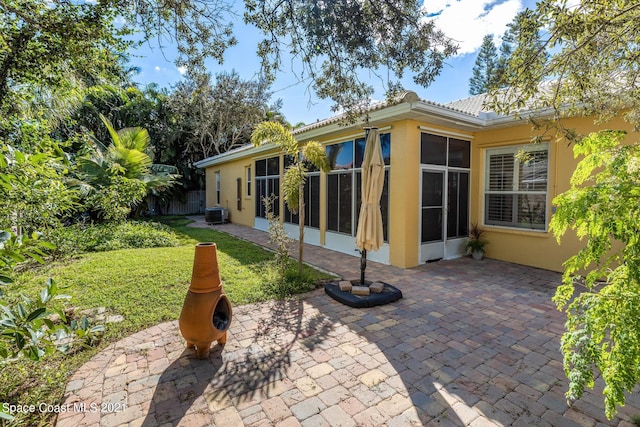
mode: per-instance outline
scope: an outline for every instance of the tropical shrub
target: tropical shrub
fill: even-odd
[[[22,356],[36,361],[46,354],[50,354],[57,349],[67,351],[77,337],[91,337],[95,333],[101,332],[101,327],[90,328],[86,320],[65,324],[66,318],[59,308],[52,308],[52,300],[63,298],[54,282],[49,279],[36,300],[20,295],[9,295],[0,288],[0,363]],[[41,240],[39,234],[35,232],[27,234],[0,229],[0,286],[13,282],[14,271],[17,265],[31,259],[44,264],[45,251],[55,248],[52,244]],[[27,155],[18,150],[9,150],[9,155],[0,156],[0,179],[7,194],[11,195],[14,188],[29,187],[29,178],[37,181],[37,177],[29,175],[41,170],[45,173],[49,172],[42,162],[52,158],[47,154]],[[24,231],[24,227],[8,222],[15,230]],[[13,214],[7,209],[8,216],[21,218],[19,214]],[[52,315],[57,315],[59,322],[54,322]],[[16,167],[11,170],[12,161]],[[21,175],[26,169],[29,173]]]
[[[58,351],[67,352],[76,350],[77,346],[89,345],[101,337],[103,327],[99,325],[91,327],[86,319],[67,321],[66,317],[59,307],[52,308],[54,299],[68,298],[60,294],[59,287],[49,278],[35,300],[24,296],[8,295],[0,288],[0,365],[22,358],[38,361],[45,355]],[[48,243],[40,241],[35,233],[29,237],[24,235],[18,236],[8,231],[0,231],[0,286],[11,283],[16,265],[30,258],[43,263],[44,250],[53,247]],[[0,407],[0,419],[14,419]]]
[[[54,256],[60,256],[71,255],[86,252],[97,252],[124,249],[163,247],[171,247],[180,245],[179,237],[168,226],[154,222],[140,221],[126,221],[128,222],[114,223],[86,224],[79,223],[63,228],[58,228],[47,233],[46,238],[56,246]]]
[[[295,263],[290,262],[284,276],[280,276],[278,269],[279,266],[272,261],[272,264],[266,263],[265,275],[267,278],[263,285],[263,292],[266,297],[278,299],[285,299],[297,294],[308,292],[314,289],[318,283],[318,279],[314,277],[306,271],[302,273],[298,273]]]
[[[298,263],[298,273],[302,274],[303,268],[304,228],[305,217],[304,202],[304,187],[308,173],[307,164],[311,164],[325,172],[330,172],[329,161],[326,156],[324,147],[316,141],[308,141],[301,147],[290,131],[280,123],[267,121],[258,124],[252,134],[251,141],[255,147],[265,143],[273,143],[280,149],[283,155],[288,156],[292,160],[292,164],[286,168],[283,179],[282,188],[285,203],[292,212],[299,214]]]
[[[273,194],[268,197],[263,197],[262,202],[265,207],[266,217],[268,221],[268,228],[269,240],[275,247],[273,263],[279,280],[284,280],[287,269],[290,263],[289,250],[289,246],[292,242],[292,238],[289,238],[279,217],[274,214],[272,210],[272,206],[276,201],[277,197]]]
[[[147,130],[139,127],[122,129],[117,132],[105,117],[100,116],[111,137],[111,144],[103,144],[95,139],[87,154],[77,157],[77,178],[73,183],[84,198],[85,207],[95,219],[116,222],[125,220],[134,208],[142,202],[148,193],[158,195],[175,185],[179,176],[175,173],[176,167],[164,165],[154,165],[150,156],[150,138]]]
[[[40,235],[32,232],[31,236],[23,235],[18,236],[12,232],[4,230],[0,230],[0,286],[8,284],[13,282],[13,271],[15,266],[20,263],[27,261],[28,258],[33,259],[41,263],[44,263],[43,257],[45,256],[44,250],[49,249],[53,249],[53,244],[39,240]],[[0,298],[3,295],[2,288],[0,287]]]
[[[74,319],[67,322],[67,318],[60,307],[53,308],[52,302],[57,299],[70,299],[67,295],[60,294],[60,290],[53,280],[48,279],[37,299],[30,299],[23,296],[21,300],[15,304],[5,303],[6,296],[0,300],[0,363],[5,363],[21,356],[36,361],[46,355],[56,351],[69,352],[80,346],[89,345],[97,340],[104,329],[103,325],[90,326],[86,316],[79,321]]]
[[[582,158],[572,176],[570,189],[552,201],[558,207],[549,226],[559,240],[569,228],[575,230],[578,237],[585,242],[583,248],[564,263],[563,283],[557,290],[554,301],[567,314],[566,331],[562,337],[561,348],[564,355],[564,368],[570,381],[567,397],[571,399],[581,398],[585,387],[593,388],[598,373],[605,382],[604,397],[606,416],[611,419],[615,415],[618,405],[624,405],[626,392],[631,393],[640,381],[640,237],[640,203],[640,144],[623,144],[624,132],[602,131],[588,136],[574,146],[575,156]]]
[[[69,166],[65,155],[55,141],[51,140],[40,127],[25,125],[15,128],[14,142],[22,146],[11,145],[5,141],[0,140],[0,212],[0,229],[12,229],[19,234],[32,232],[59,226],[61,219],[72,213],[76,205],[77,195],[65,182]]]

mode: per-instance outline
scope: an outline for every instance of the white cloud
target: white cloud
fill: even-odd
[[[162,69],[158,66],[155,66],[154,69],[154,70],[158,72]]]
[[[433,18],[437,28],[456,41],[459,46],[458,55],[468,54],[475,51],[481,46],[483,37],[487,34],[493,34],[496,40],[501,37],[509,24],[518,12],[523,9],[522,0],[424,0],[423,6]]]
[[[182,75],[183,75],[187,72],[187,68],[184,66],[181,66],[177,67],[178,72]]]

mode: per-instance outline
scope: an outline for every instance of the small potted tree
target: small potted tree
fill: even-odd
[[[474,260],[479,260],[483,259],[484,253],[484,249],[488,242],[487,240],[483,238],[485,231],[476,224],[472,224],[469,233],[469,237],[467,241],[466,246],[467,253],[470,253]]]

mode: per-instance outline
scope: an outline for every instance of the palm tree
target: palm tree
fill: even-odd
[[[75,183],[87,199],[89,207],[105,219],[124,219],[136,205],[140,204],[147,194],[159,195],[176,184],[179,177],[175,166],[153,164],[150,154],[150,138],[146,129],[140,127],[126,128],[116,131],[105,116],[99,115],[111,136],[111,142],[108,146],[93,138],[92,153],[77,158],[78,178]]]
[[[251,139],[254,146],[258,146],[264,143],[272,143],[281,149],[282,154],[290,156],[293,162],[286,170],[283,178],[282,191],[289,210],[299,215],[298,267],[298,274],[302,274],[303,266],[304,226],[305,219],[304,202],[304,187],[308,172],[304,161],[308,162],[325,172],[329,172],[330,168],[324,147],[316,141],[309,141],[302,148],[287,128],[279,122],[268,121],[258,124],[252,135]]]

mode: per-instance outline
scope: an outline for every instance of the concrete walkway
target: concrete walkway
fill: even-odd
[[[632,426],[631,417],[640,414],[640,396],[632,395],[615,420],[605,419],[600,384],[569,408],[564,397],[567,385],[558,348],[565,318],[550,301],[560,277],[555,273],[492,260],[476,261],[465,258],[452,261],[443,261],[405,270],[369,262],[367,276],[389,282],[402,290],[405,298],[388,305],[366,309],[354,309],[338,303],[319,290],[295,299],[234,307],[234,316],[225,348],[214,345],[208,360],[197,360],[192,350],[185,349],[176,321],[161,324],[111,344],[82,367],[69,380],[65,399],[71,411],[60,414],[57,426],[273,426],[511,426]],[[306,245],[305,260],[348,279],[360,277],[358,258]],[[265,246],[266,233],[229,224],[214,227]]]

